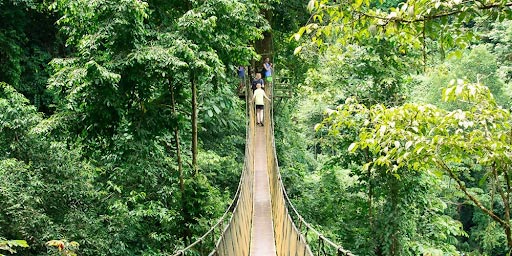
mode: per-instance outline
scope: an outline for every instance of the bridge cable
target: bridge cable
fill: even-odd
[[[330,246],[335,248],[337,252],[337,255],[350,256],[356,256],[349,251],[343,248],[343,247],[336,244],[324,236],[307,222],[304,219],[295,208],[290,199],[283,184],[280,171],[278,169],[278,179],[286,201],[300,222],[298,227],[301,227],[303,223],[308,229],[306,232],[305,237],[310,229],[318,238],[320,243],[322,244],[322,251],[323,247],[324,242]],[[271,88],[272,88],[271,115],[272,131],[274,131],[275,122],[274,115],[274,85],[277,80],[275,69],[273,69],[272,72],[273,80]],[[273,38],[271,42],[272,54],[272,59],[274,58]],[[274,150],[276,149],[275,140],[273,140],[273,146]],[[273,68],[275,65],[274,61],[272,60]],[[324,255],[328,254],[324,251]]]
[[[182,249],[176,251],[170,256],[183,256],[186,252],[190,250],[198,244],[205,240],[208,236],[208,235],[212,234],[212,239],[215,240],[215,229],[220,226],[219,239],[221,238],[225,230],[223,223],[228,215],[228,213],[233,212],[237,205],[239,200],[240,195],[244,180],[244,173],[246,170],[245,166],[247,166],[247,155],[244,161],[244,169],[240,176],[240,178],[236,193],[235,194],[231,203],[224,213],[214,225],[205,233],[195,241],[186,247]],[[246,106],[246,112],[245,119],[246,127],[249,127],[250,121],[249,104],[245,104]],[[244,86],[246,93],[246,103],[249,99],[249,86]],[[244,79],[244,85],[248,85],[246,79]],[[214,243],[214,250],[215,248],[215,244],[216,240]]]

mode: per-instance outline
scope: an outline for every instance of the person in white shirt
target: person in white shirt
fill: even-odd
[[[265,98],[270,101],[270,100],[265,93],[265,92],[261,87],[263,86],[259,83],[257,84],[256,85],[256,89],[254,92],[253,97],[253,101],[255,102],[257,114],[257,125],[263,126],[263,116],[264,102],[264,98]]]

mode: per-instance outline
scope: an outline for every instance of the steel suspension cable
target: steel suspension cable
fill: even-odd
[[[317,238],[318,236],[319,247],[324,247],[322,246],[326,244],[336,251],[336,255],[351,256],[355,256],[354,254],[333,242],[327,238],[318,231],[302,217],[293,204],[290,199],[282,181],[282,178],[279,169],[277,161],[277,156],[274,161],[276,161],[276,165],[277,169],[275,171],[277,175],[277,180],[279,181],[279,185],[285,200],[285,204],[290,208],[296,217],[299,222],[298,225],[299,227],[304,226],[307,228],[306,232],[311,231]],[[324,248],[318,248],[318,256],[322,250],[323,255],[331,255],[326,252]],[[271,142],[273,143],[272,147],[273,147],[275,151],[275,139]],[[274,123],[272,119],[272,134],[274,127]]]
[[[278,162],[277,157],[275,159],[277,168],[276,172],[277,172],[279,183],[281,187],[283,195],[285,199],[286,203],[291,209],[297,218],[299,222],[299,227],[303,225],[307,228],[306,235],[308,230],[312,231],[318,238],[319,244],[324,245],[325,243],[336,250],[336,255],[351,256],[355,256],[354,254],[333,242],[324,236],[318,231],[302,217],[297,210],[291,201],[283,184]],[[277,80],[277,73],[273,68],[272,73],[273,77],[271,101],[271,124],[272,134],[274,134],[275,123],[274,114],[274,85]],[[275,143],[275,139],[272,140],[273,145],[274,153],[276,149]],[[324,248],[318,248],[318,255],[320,255],[320,250]],[[273,39],[272,41],[272,53],[273,51]],[[324,249],[323,254],[327,255]],[[276,63],[273,63],[274,68]]]
[[[236,192],[234,198],[231,203],[230,205],[216,223],[216,224],[211,227],[205,234],[189,245],[183,249],[179,250],[178,250],[171,256],[180,256],[185,255],[185,251],[186,252],[193,248],[198,244],[205,240],[206,237],[214,232],[215,229],[224,222],[229,213],[234,209],[235,205],[238,201],[238,197],[240,193],[242,178],[241,178]],[[222,226],[221,227],[223,230]]]
[[[240,176],[240,178],[236,193],[235,194],[231,203],[224,213],[214,225],[204,234],[199,238],[189,245],[182,249],[175,251],[171,256],[182,256],[186,255],[186,253],[191,251],[194,247],[201,244],[210,235],[212,235],[212,239],[214,242],[214,246],[210,249],[214,250],[209,255],[215,255],[216,248],[220,242],[224,235],[228,226],[233,220],[232,215],[228,225],[224,225],[229,214],[230,213],[234,212],[237,207],[244,185],[244,183],[248,180],[244,178],[247,176],[247,172],[251,172],[252,169],[247,167],[253,164],[249,162],[252,158],[249,156],[253,154],[249,152],[246,145],[246,155],[244,159],[244,169]],[[250,89],[247,85],[246,79],[244,79],[246,102],[245,106],[246,112],[245,118],[246,130],[246,140],[250,140],[249,139],[252,131],[251,118],[252,113],[249,105]],[[218,241],[215,241],[215,229],[219,228],[219,237]],[[247,141],[247,144],[250,144],[249,141]]]

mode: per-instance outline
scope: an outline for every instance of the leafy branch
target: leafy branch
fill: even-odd
[[[510,228],[510,225],[498,216],[492,211],[488,209],[475,197],[467,190],[467,188],[464,183],[444,161],[440,159],[435,159],[436,162],[440,168],[441,168],[448,173],[450,177],[456,181],[459,187],[463,192],[475,205],[505,228]]]
[[[6,251],[12,254],[16,253],[16,250],[12,249],[15,247],[20,247],[27,248],[29,247],[26,241],[24,240],[5,240],[5,239],[0,237],[0,250]],[[4,256],[4,255],[0,253],[0,256]]]

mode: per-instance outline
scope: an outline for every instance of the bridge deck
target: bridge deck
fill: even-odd
[[[265,133],[264,127],[257,127],[256,128],[254,151],[254,170],[255,174],[254,187],[254,215],[252,227],[252,234],[250,254],[254,256],[269,256],[276,255],[276,251],[275,242],[272,219],[269,180],[267,170],[267,161]]]

